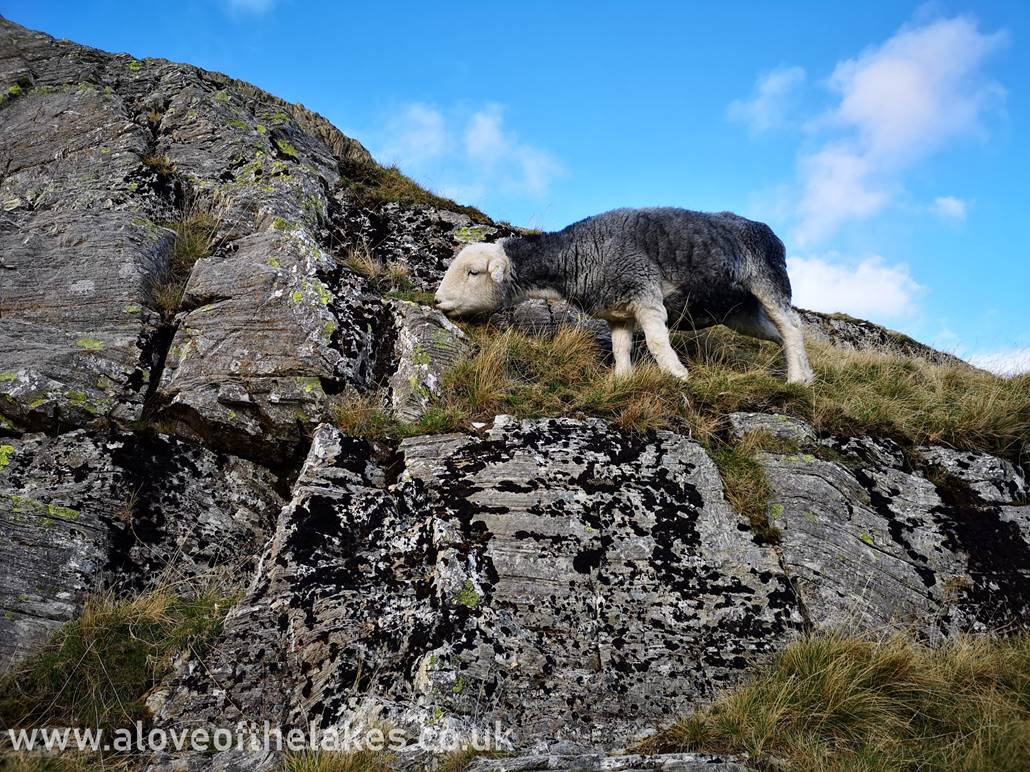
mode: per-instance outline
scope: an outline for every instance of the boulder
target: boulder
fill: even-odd
[[[980,453],[960,453],[939,447],[919,449],[923,461],[913,470],[911,460],[892,441],[867,438],[816,438],[811,428],[796,419],[772,415],[734,414],[729,421],[739,435],[759,428],[776,434],[779,427],[790,429],[780,436],[801,445],[799,452],[786,454],[760,453],[758,457],[771,489],[768,522],[781,531],[782,565],[796,589],[808,621],[814,628],[860,631],[905,627],[933,640],[958,631],[994,629],[1020,623],[1030,611],[1030,546],[1026,506],[997,507],[998,499],[1013,503],[1025,484],[1021,473],[1007,461]],[[940,480],[932,472],[937,463],[955,471],[952,485]]]
[[[399,418],[409,421],[419,418],[429,409],[434,399],[441,394],[443,377],[446,371],[470,354],[471,349],[464,332],[439,312],[414,303],[393,300],[390,304],[393,320],[393,362],[389,379],[389,399],[392,410]]]
[[[202,259],[195,266],[183,298],[184,311],[179,315],[156,396],[162,428],[215,447],[276,463],[289,463],[305,438],[325,416],[327,392],[336,393],[349,385],[364,389],[370,388],[387,319],[382,301],[366,293],[363,279],[340,267],[303,231],[278,232],[274,230],[240,239],[232,253]]]
[[[665,432],[645,439],[622,434],[595,420],[518,421],[501,416],[484,436],[452,435],[413,438],[401,444],[402,469],[396,483],[385,489],[386,472],[371,461],[371,448],[328,427],[319,428],[292,499],[283,510],[268,554],[248,595],[228,617],[222,638],[202,664],[191,662],[169,686],[156,720],[177,726],[248,721],[331,730],[371,719],[386,720],[430,744],[442,733],[487,732],[498,720],[519,747],[571,740],[612,749],[742,677],[748,665],[797,635],[802,621],[793,592],[773,553],[756,545],[742,519],[725,504],[716,468],[698,444]],[[215,767],[244,763],[231,753]]]

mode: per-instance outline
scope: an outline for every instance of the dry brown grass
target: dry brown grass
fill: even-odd
[[[207,587],[182,594],[167,586],[129,598],[119,598],[105,592],[89,598],[79,618],[64,625],[44,646],[0,681],[0,723],[8,727],[75,726],[110,729],[146,718],[142,699],[167,671],[174,656],[188,649],[200,651],[217,632],[232,600],[221,587]]]
[[[283,772],[391,772],[394,755],[384,751],[358,750],[346,752],[314,751],[285,755],[282,766]]]
[[[726,414],[741,410],[785,413],[808,421],[818,432],[888,436],[904,444],[940,443],[961,449],[979,450],[1015,459],[1025,458],[1030,446],[1030,375],[1005,380],[964,365],[940,365],[887,351],[858,351],[809,342],[810,357],[818,379],[810,388],[785,383],[779,347],[717,329],[676,337],[676,344],[688,363],[691,378],[685,386],[645,362],[627,378],[616,378],[589,336],[576,328],[562,328],[551,338],[540,338],[516,331],[476,325],[467,329],[478,352],[446,373],[439,408],[460,421],[489,420],[500,411],[522,417],[598,415],[635,432],[667,426],[687,431],[705,443],[717,436]]]
[[[155,153],[148,153],[141,158],[141,163],[159,175],[166,176],[173,174],[175,171],[175,167],[172,161],[166,155]]]
[[[341,165],[341,170],[351,195],[360,205],[373,206],[388,203],[396,203],[412,205],[427,205],[442,209],[465,214],[478,223],[490,223],[489,218],[478,209],[458,204],[452,200],[437,195],[420,186],[404,174],[395,166],[386,167],[354,161],[343,161]]]
[[[637,750],[645,752],[701,751],[747,755],[749,765],[760,769],[884,771],[889,770],[977,770],[997,772],[1025,770],[1030,754],[1030,634],[1000,641],[986,637],[956,639],[934,649],[899,636],[876,642],[828,634],[793,643],[744,685],[717,698],[710,707],[681,719],[639,744]]]
[[[365,243],[349,250],[341,263],[347,268],[368,279],[376,290],[382,293],[393,293],[406,292],[410,290],[410,269],[402,263],[391,261],[385,263],[378,258],[372,248]]]
[[[61,755],[51,755],[38,752],[21,752],[0,753],[0,768],[5,772],[111,772],[115,770],[127,770],[132,768],[128,761],[103,757],[98,753],[81,753],[69,751],[62,752]]]

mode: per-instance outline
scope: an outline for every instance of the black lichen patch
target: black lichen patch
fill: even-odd
[[[934,484],[943,503],[932,511],[946,536],[946,547],[966,556],[971,584],[956,589],[961,595],[960,606],[971,616],[990,628],[997,629],[1022,626],[1030,616],[1030,547],[1023,538],[1017,525],[1001,519],[1001,507],[988,504],[960,479],[943,468],[930,465],[925,471]]]

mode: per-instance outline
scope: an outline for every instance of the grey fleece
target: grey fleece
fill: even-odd
[[[582,220],[556,232],[509,238],[502,243],[514,269],[511,284],[503,289],[509,298],[530,290],[553,290],[587,313],[596,314],[636,299],[664,299],[669,327],[698,328],[720,323],[732,315],[752,313],[758,309],[757,294],[788,310],[792,291],[786,271],[784,245],[768,226],[728,212],[706,213],[674,208],[618,209]]]

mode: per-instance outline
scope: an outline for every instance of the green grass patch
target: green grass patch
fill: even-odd
[[[181,218],[165,224],[176,234],[174,246],[164,271],[150,286],[150,293],[153,304],[168,318],[173,317],[180,307],[184,290],[194,266],[199,259],[209,256],[213,252],[219,222],[216,216],[209,211],[193,206],[186,211]]]
[[[829,634],[793,643],[743,685],[717,698],[711,706],[681,719],[641,743],[634,749],[646,753],[695,751],[746,755],[748,765],[759,769],[880,771],[895,770],[977,770],[1001,772],[1024,770],[1030,754],[1030,635],[1025,633],[1012,639],[956,638],[936,649],[899,637],[876,642]]]
[[[425,189],[405,175],[395,166],[386,167],[356,161],[346,160],[341,163],[341,171],[350,193],[360,205],[371,206],[387,203],[397,203],[411,205],[427,205],[455,212],[466,214],[478,223],[490,223],[489,218],[478,209],[458,204],[452,200],[437,195]]]
[[[169,590],[158,589],[130,598],[118,598],[106,593],[89,599],[80,617],[62,626],[48,642],[0,681],[0,723],[7,727],[71,726],[94,727],[109,730],[147,719],[143,701],[147,692],[167,673],[174,656],[189,649],[200,655],[219,630],[231,599],[215,589],[180,596]]]

